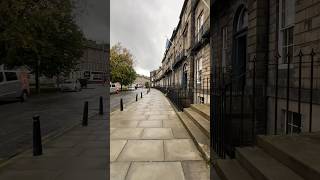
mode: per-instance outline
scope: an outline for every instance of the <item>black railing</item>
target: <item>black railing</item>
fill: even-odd
[[[191,88],[179,85],[177,86],[156,86],[155,88],[159,90],[167,96],[170,100],[177,108],[179,111],[183,111],[183,108],[187,108],[190,107],[190,104],[209,104],[210,102],[210,95],[209,78],[203,79],[203,80],[201,84],[196,84],[198,85],[193,88]]]
[[[176,107],[179,111],[183,111],[183,107],[184,108],[190,107],[190,105],[192,102],[192,93],[191,89],[178,86],[156,86],[155,88],[159,90],[166,95],[169,99]]]
[[[234,158],[235,147],[255,144],[256,135],[263,134],[291,134],[303,132],[312,132],[316,129],[313,125],[313,105],[320,105],[319,87],[320,87],[319,61],[315,61],[316,53],[312,50],[309,54],[304,54],[301,50],[297,56],[289,55],[281,58],[278,54],[274,57],[274,61],[266,63],[254,57],[247,63],[245,72],[241,73],[234,66],[230,71],[220,70],[218,66],[214,69],[215,77],[212,82],[212,92],[214,102],[211,103],[213,112],[211,118],[212,127],[211,136],[211,147],[222,159],[227,155]],[[236,71],[238,75],[234,75]]]

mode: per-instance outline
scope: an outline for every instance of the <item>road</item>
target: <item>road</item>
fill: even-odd
[[[1,104],[0,107],[0,159],[6,159],[13,156],[20,151],[27,148],[32,147],[32,117],[36,114],[40,115],[42,136],[48,135],[50,133],[63,128],[70,127],[77,123],[80,123],[82,119],[83,105],[85,100],[89,102],[89,115],[97,112],[98,109],[99,97],[102,96],[106,99],[106,87],[99,85],[89,85],[88,89],[84,89],[79,92],[60,92],[45,94],[31,96],[26,102],[22,103],[18,102]]]
[[[22,103],[18,102],[6,103],[0,103],[0,159],[6,159],[13,156],[23,150],[32,147],[32,117],[36,114],[40,116],[42,136],[48,135],[50,133],[65,128],[70,127],[77,123],[80,123],[82,119],[83,105],[85,101],[89,101],[89,115],[93,113],[97,113],[98,109],[99,97],[102,96],[106,99],[106,87],[99,85],[89,85],[88,89],[84,89],[80,92],[67,92],[63,93],[59,92],[31,96],[26,102]],[[125,104],[135,101],[135,95],[138,94],[140,99],[140,92],[146,93],[146,89],[140,89],[133,91],[126,91],[119,94],[114,94],[110,96],[110,110],[113,111],[120,107],[120,98],[122,98]],[[107,102],[103,101],[105,105]]]
[[[146,94],[147,89],[138,89],[134,91],[125,91],[118,94],[112,94],[110,97],[110,108],[111,112],[116,110],[120,108],[120,100],[122,97],[124,105],[125,104],[130,103],[134,101],[135,101],[136,95],[137,93],[140,100],[140,93],[143,92],[143,97],[145,93]]]

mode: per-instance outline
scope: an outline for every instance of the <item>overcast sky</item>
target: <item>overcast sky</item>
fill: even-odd
[[[166,37],[170,38],[173,30],[177,26],[181,9],[183,4],[183,0],[110,0],[110,42],[111,46],[119,42],[131,51],[134,56],[136,69],[137,73],[149,76],[151,71],[159,67],[164,54],[165,49]]]
[[[76,15],[76,20],[78,24],[88,39],[96,41],[101,43],[102,42],[109,42],[109,37],[110,9],[110,3],[109,5],[110,0],[74,0],[76,3],[77,10],[75,11]]]

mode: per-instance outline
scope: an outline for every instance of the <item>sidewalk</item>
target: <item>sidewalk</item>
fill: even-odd
[[[110,154],[111,180],[209,180],[209,167],[203,159],[175,112],[166,98],[159,90],[152,89],[150,93],[141,98],[136,102],[129,105],[123,112],[117,111],[111,114],[110,127]]]
[[[79,125],[75,127],[71,130],[51,141],[49,141],[43,145],[43,155],[35,157],[32,156],[32,151],[28,151],[15,157],[5,164],[0,165],[0,179],[3,180],[73,180],[71,179],[80,180],[103,180],[107,179],[107,148],[109,148],[107,142],[107,123],[106,119],[107,115],[101,116],[97,115],[90,118],[88,122],[88,127],[82,127]]]

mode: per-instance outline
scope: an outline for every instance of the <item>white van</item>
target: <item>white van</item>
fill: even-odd
[[[4,100],[12,98],[18,98],[22,100],[20,101],[25,101],[29,95],[30,93],[28,77],[28,73],[27,72],[12,70],[5,70],[0,68],[0,100]]]
[[[118,88],[116,85],[116,83],[110,83],[110,94],[115,93],[117,93],[119,89]]]

